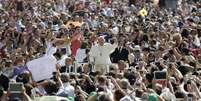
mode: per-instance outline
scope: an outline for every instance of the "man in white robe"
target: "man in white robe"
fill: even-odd
[[[98,44],[97,44],[93,46],[92,47],[89,54],[90,56],[90,62],[94,63],[94,71],[99,71],[103,74],[106,74],[109,70],[109,65],[111,65],[112,64],[110,58],[110,54],[114,51],[117,46],[118,46],[116,40],[113,44],[109,43],[106,43],[104,37],[102,37],[102,36],[98,38]]]

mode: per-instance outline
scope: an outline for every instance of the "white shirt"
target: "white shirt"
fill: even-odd
[[[67,96],[69,97],[73,97],[74,99],[75,95],[75,88],[71,85],[68,83],[64,83],[63,86],[60,87],[58,92],[56,93],[59,94],[63,92],[64,92],[69,95]]]
[[[90,56],[90,61],[96,63],[94,64],[104,65],[106,64],[107,65],[111,64],[110,55],[115,49],[117,46],[117,44],[114,44],[106,43],[102,46],[98,45],[92,46],[92,47],[89,54]]]
[[[47,42],[47,44],[46,55],[53,55],[55,52],[56,54],[57,48],[53,46],[51,42]]]

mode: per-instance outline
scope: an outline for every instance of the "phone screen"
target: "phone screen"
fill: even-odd
[[[9,86],[11,93],[13,91],[17,91],[21,92],[23,89],[23,84],[21,83],[10,83]]]
[[[167,78],[167,73],[163,71],[155,71],[154,74],[154,78],[157,80],[163,80]]]
[[[21,83],[10,83],[9,86],[10,94],[11,92],[10,98],[11,100],[17,98],[22,99],[23,97],[22,90],[23,92],[23,84]]]

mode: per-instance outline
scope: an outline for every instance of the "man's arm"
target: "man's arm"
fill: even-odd
[[[107,50],[108,48],[109,53],[111,53],[118,47],[118,43],[116,38],[113,38],[111,41],[111,43],[107,45]]]

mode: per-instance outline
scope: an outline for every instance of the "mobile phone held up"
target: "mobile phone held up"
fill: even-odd
[[[154,74],[154,79],[157,80],[166,80],[167,78],[167,72],[163,71],[155,71]]]
[[[10,99],[22,99],[23,97],[22,93],[23,91],[24,86],[23,83],[20,83],[13,82],[9,83],[9,89],[11,94]]]

